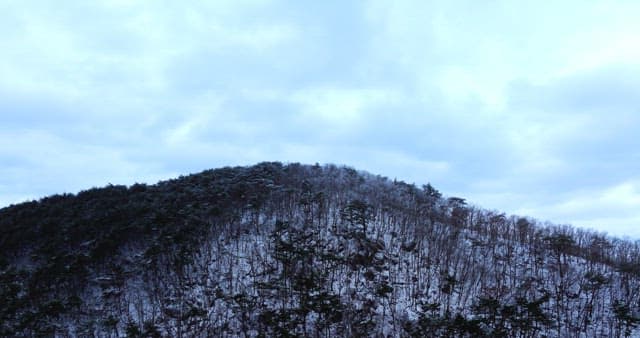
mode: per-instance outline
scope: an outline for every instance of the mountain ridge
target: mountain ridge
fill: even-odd
[[[86,190],[76,194],[57,195],[0,209],[0,296],[7,301],[0,308],[0,334],[4,336],[261,336],[502,336],[506,337],[627,336],[638,334],[640,319],[640,249],[636,243],[573,227],[541,224],[535,220],[469,206],[461,197],[445,197],[430,184],[420,187],[342,166],[265,162],[253,166],[213,169],[151,185],[113,186]]]

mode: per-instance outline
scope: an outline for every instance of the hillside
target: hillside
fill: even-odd
[[[90,189],[74,195],[58,195],[0,209],[0,336],[195,337],[361,337],[620,337],[640,335],[640,244],[569,226],[558,226],[470,206],[460,197],[447,198],[430,185],[421,187],[354,170],[348,167],[270,163],[262,163],[254,166],[214,169],[152,185],[114,186]]]

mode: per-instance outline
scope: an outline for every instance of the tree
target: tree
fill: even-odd
[[[640,319],[637,315],[633,314],[630,305],[620,300],[616,300],[612,303],[611,307],[616,319],[618,332],[622,334],[626,337],[630,337],[633,332],[633,329],[640,324]]]
[[[356,228],[360,232],[366,236],[367,230],[367,224],[371,219],[373,215],[372,214],[371,206],[365,202],[357,199],[350,202],[347,206],[342,209],[341,215],[342,219],[348,223],[352,227]]]

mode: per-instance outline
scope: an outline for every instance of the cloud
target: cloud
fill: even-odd
[[[638,237],[640,232],[637,228],[639,218],[635,209],[640,203],[640,180],[634,179],[600,189],[588,188],[569,194],[555,203],[542,204],[535,207],[535,212],[542,212],[558,222],[578,224],[610,233],[611,235]],[[522,208],[521,212],[530,213],[533,209]]]
[[[103,184],[153,180],[225,165],[246,164],[269,160],[343,163],[386,176],[435,185],[446,194],[461,196],[485,207],[525,213],[538,218],[593,226],[603,220],[613,229],[625,229],[640,218],[631,203],[613,207],[615,196],[635,202],[638,160],[640,51],[637,39],[639,5],[632,1],[608,3],[572,1],[550,4],[528,1],[515,3],[507,0],[481,4],[473,1],[377,1],[355,2],[329,1],[306,3],[273,1],[159,2],[102,1],[86,3],[0,2],[0,116],[0,204]]]
[[[499,109],[505,102],[505,91],[513,80],[522,79],[539,82],[609,64],[638,63],[638,38],[631,33],[640,29],[640,25],[631,13],[640,7],[636,2],[621,2],[613,6],[596,2],[588,4],[572,1],[546,5],[533,1],[477,3],[472,1],[432,1],[428,2],[402,1],[392,4],[382,1],[372,1],[368,13],[373,29],[380,38],[374,40],[377,58],[382,58],[407,76],[421,94],[430,97],[439,94],[457,103],[466,96],[474,96],[484,103]]]
[[[13,203],[39,197],[43,195],[68,192],[75,192],[95,186],[102,186],[109,183],[120,184],[131,184],[138,180],[156,180],[162,177],[154,173],[153,163],[138,163],[129,161],[124,158],[122,151],[112,147],[103,147],[76,143],[43,131],[26,131],[12,132],[4,131],[0,136],[0,162],[4,165],[0,166],[0,176],[3,177],[2,194],[5,203]],[[38,191],[40,196],[34,195],[32,191]]]
[[[310,88],[296,91],[290,95],[291,102],[297,106],[302,115],[302,119],[318,121],[332,125],[351,127],[351,130],[357,129],[357,124],[362,123],[371,116],[368,116],[372,109],[376,110],[400,100],[401,96],[396,92],[382,89],[368,88],[344,88],[327,87],[323,88]]]
[[[518,121],[511,124],[520,126],[513,133],[513,144],[522,148],[522,154],[530,154],[562,166],[553,168],[552,174],[560,178],[564,173],[583,180],[563,179],[567,183],[573,182],[577,185],[612,184],[630,175],[635,175],[632,169],[636,151],[640,143],[635,136],[640,127],[638,92],[640,85],[635,79],[635,74],[639,76],[637,67],[609,66],[589,71],[558,79],[546,85],[522,85],[512,88],[510,110],[519,112]]]

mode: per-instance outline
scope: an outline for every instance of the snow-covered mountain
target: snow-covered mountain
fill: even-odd
[[[0,209],[0,336],[202,337],[620,337],[640,335],[640,244],[585,230],[552,225],[475,207],[456,197],[445,198],[431,185],[420,187],[343,167],[271,163],[262,163],[254,166],[216,169],[152,185],[112,186],[91,189],[75,195],[59,195]]]

